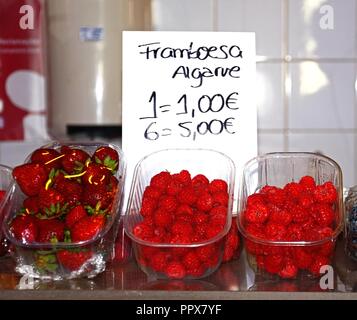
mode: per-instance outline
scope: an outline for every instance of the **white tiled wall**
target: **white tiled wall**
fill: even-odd
[[[340,163],[344,172],[345,186],[357,184],[357,156],[356,78],[357,0],[152,0],[154,30],[215,31],[256,31],[258,61],[257,68],[258,125],[259,154],[274,151],[318,151],[330,156]],[[23,160],[23,154],[34,148],[32,143],[0,143],[0,161],[9,164],[15,164]]]

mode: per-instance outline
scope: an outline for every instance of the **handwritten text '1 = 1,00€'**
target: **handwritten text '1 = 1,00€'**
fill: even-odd
[[[140,117],[139,120],[146,120],[151,119],[144,133],[145,140],[158,140],[160,137],[171,136],[176,129],[178,134],[182,137],[187,138],[196,139],[198,135],[205,135],[210,134],[215,135],[219,135],[223,133],[232,134],[236,132],[234,125],[235,117],[228,117],[224,119],[220,119],[214,114],[219,115],[219,112],[226,108],[232,111],[238,110],[237,102],[238,92],[233,92],[224,97],[222,94],[216,94],[212,96],[207,95],[203,95],[191,105],[188,101],[187,94],[182,94],[174,105],[160,103],[156,91],[153,91],[149,99],[151,106],[152,114],[148,116]],[[174,111],[177,118],[176,128],[161,128],[157,121],[161,114]],[[212,113],[212,119],[208,121],[194,121],[196,111],[203,114]],[[181,121],[181,117],[190,118],[189,121]],[[177,110],[170,109],[174,108]]]

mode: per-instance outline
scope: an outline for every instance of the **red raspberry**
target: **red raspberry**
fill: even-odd
[[[228,202],[229,198],[228,193],[224,192],[218,192],[213,194],[213,206],[228,206]]]
[[[185,268],[182,263],[174,261],[169,263],[168,264],[165,270],[166,273],[169,278],[177,279],[181,279],[185,277],[186,276],[186,272]]]
[[[208,186],[209,184],[209,180],[206,178],[207,177],[201,174],[197,174],[192,180],[192,185],[194,189],[199,189],[204,186]]]
[[[291,279],[296,278],[298,272],[298,268],[297,267],[291,259],[287,259],[284,264],[282,268],[279,272],[279,276],[284,279]]]
[[[160,249],[155,247],[142,245],[138,245],[139,251],[139,255],[145,258],[152,259],[150,258],[162,249]]]
[[[160,198],[158,206],[160,207],[158,208],[165,210],[169,212],[174,212],[177,208],[178,204],[175,197],[171,196],[162,196],[164,197]]]
[[[192,250],[186,254],[182,259],[183,265],[184,265],[186,269],[196,269],[200,267],[201,263],[201,262],[196,253]]]
[[[226,216],[227,214],[227,207],[223,206],[216,206],[218,207],[214,207],[210,210],[209,215],[212,216],[218,215],[222,215]]]
[[[248,224],[245,229],[248,234],[253,236],[259,239],[266,239],[263,227],[260,225],[252,224]]]
[[[265,270],[270,273],[274,274],[279,273],[283,266],[283,256],[279,255],[268,255],[265,257],[264,266]]]
[[[218,224],[214,225],[215,224],[210,224],[206,230],[206,235],[208,239],[214,238],[216,236],[223,231],[223,228],[224,226]]]
[[[189,187],[182,189],[179,193],[177,197],[178,201],[182,204],[185,204],[192,205],[196,202],[197,198],[193,188],[192,187]]]
[[[298,197],[299,204],[303,209],[307,209],[311,207],[313,205],[314,201],[313,197],[309,194],[307,193],[303,193]]]
[[[276,241],[280,241],[285,239],[286,231],[286,227],[280,224],[272,222],[268,222],[268,223],[265,228],[265,232],[266,236],[267,239]]]
[[[153,211],[155,210],[157,205],[157,201],[155,199],[149,198],[143,198],[142,200],[142,204],[140,212],[143,217],[144,215],[144,217],[152,215]]]
[[[318,232],[317,230],[319,237],[320,241],[321,240],[329,238],[332,238],[333,234],[333,230],[329,227],[325,227],[318,229]]]
[[[201,223],[196,225],[194,233],[195,236],[197,241],[196,242],[207,239],[206,232],[206,231],[208,228],[208,224],[203,222]]]
[[[190,173],[186,170],[182,170],[179,174],[174,175],[176,180],[177,179],[180,182],[185,186],[187,186],[191,185],[191,177]]]
[[[191,249],[184,247],[174,247],[169,250],[172,256],[176,259],[176,258],[178,259],[187,254]]]
[[[169,259],[169,255],[166,253],[162,251],[160,251],[158,252],[150,258],[150,262],[152,269],[153,269],[158,272],[164,272],[168,263]]]
[[[190,205],[184,204],[182,204],[178,206],[176,210],[176,215],[193,215],[193,210]]]
[[[330,257],[333,253],[335,246],[335,242],[333,241],[327,241],[327,242],[323,244],[318,246],[318,253],[323,256]]]
[[[202,262],[206,262],[210,260],[212,256],[218,255],[218,253],[215,245],[213,244],[209,244],[211,245],[206,245],[196,248],[196,253],[198,257]]]
[[[304,239],[304,234],[303,230],[299,225],[295,224],[290,224],[287,229],[286,236],[286,240],[289,241],[303,241]]]
[[[250,207],[243,213],[244,215],[245,220],[249,223],[262,224],[268,220],[269,216],[269,212],[267,207],[263,204],[255,203],[254,207]]]
[[[292,216],[290,212],[286,210],[282,209],[281,210],[278,206],[272,205],[268,205],[268,206],[270,213],[269,221],[272,222],[281,224],[285,226],[289,225],[292,221]]]
[[[316,241],[320,240],[319,237],[318,230],[309,228],[310,229],[303,229],[304,231],[304,240],[307,241]],[[313,250],[313,247],[309,247],[312,248]]]
[[[173,221],[173,219],[174,221],[172,213],[163,209],[159,208],[159,209],[155,211],[153,216],[155,225],[159,227],[169,227]]]
[[[201,265],[196,268],[191,268],[187,269],[187,275],[191,276],[195,278],[198,278],[203,276],[206,271],[205,267],[202,265]]]
[[[143,196],[143,198],[151,198],[157,200],[161,196],[161,192],[158,188],[151,186],[147,186],[145,189]]]
[[[191,224],[187,222],[181,221],[177,221],[172,225],[171,230],[171,232],[175,235],[192,236],[193,232],[193,228]]]
[[[150,185],[157,188],[158,189],[163,192],[164,191],[166,190],[167,186],[171,179],[171,176],[169,172],[167,171],[162,171],[151,178]]]
[[[309,218],[309,211],[305,209],[304,210],[301,206],[295,205],[289,205],[287,209],[288,210],[291,212],[293,218],[293,222],[300,224],[307,221]]]
[[[193,221],[198,225],[199,225],[208,221],[209,217],[209,215],[203,212],[197,211],[199,212],[196,212],[193,216]]]
[[[335,187],[332,182],[327,182],[322,185],[317,186],[315,190],[314,191],[314,198],[315,198],[317,202],[329,204],[333,204],[337,199],[337,191]]]
[[[170,238],[168,242],[172,244],[189,244],[193,242],[192,240],[192,236],[180,234],[171,234]]]
[[[319,255],[316,255],[313,260],[312,264],[310,265],[309,270],[312,274],[316,276],[320,276],[320,268],[325,265],[329,265],[329,260],[327,257]]]
[[[150,240],[153,236],[153,231],[152,227],[142,222],[135,226],[133,230],[133,234],[137,237],[144,240]]]
[[[211,210],[213,205],[213,200],[212,196],[208,193],[207,193],[199,196],[196,202],[196,206],[198,210],[206,212]]]
[[[236,248],[229,245],[225,245],[224,250],[222,261],[223,262],[227,262],[232,260],[236,252]]]
[[[189,223],[191,226],[193,223],[193,214],[179,214],[181,215],[176,215],[175,220],[176,218],[176,222],[182,222]]]
[[[266,196],[264,194],[256,193],[257,194],[253,194],[249,196],[248,195],[247,202],[247,207],[253,206],[258,203],[264,205],[265,203]]]
[[[331,206],[327,204],[324,204],[320,203],[322,204],[317,204],[313,206],[312,210],[313,214],[313,216],[318,225],[322,227],[331,227],[335,219],[335,213]]]
[[[155,228],[154,227],[153,234],[153,238],[150,240],[153,242],[162,243],[167,242],[167,238],[168,236],[165,228],[160,226]]]
[[[227,220],[227,216],[222,214],[217,214],[213,216],[210,216],[210,224],[212,227],[217,226],[218,226],[222,229],[221,230],[223,229],[225,225]]]
[[[305,176],[300,179],[299,184],[307,191],[313,191],[315,189],[316,185],[314,178],[313,178],[310,176]]]
[[[204,264],[205,268],[216,268],[218,265],[220,261],[220,256],[221,255],[217,254],[213,256],[205,263]]]
[[[304,190],[302,186],[299,184],[295,182],[292,182],[285,185],[284,190],[287,196],[293,199],[297,199],[303,191]]]
[[[303,247],[298,247],[294,248],[294,256],[295,262],[298,268],[303,269],[308,269],[311,264],[313,260],[313,256],[310,253],[306,252],[305,248]]]
[[[221,192],[227,193],[228,189],[228,187],[227,183],[223,180],[219,179],[216,179],[212,181],[211,182],[209,185],[209,189],[212,194],[216,193]]]
[[[286,195],[284,190],[273,186],[265,186],[261,189],[261,193],[265,194],[267,198],[267,202],[268,201],[273,204],[280,206],[283,206],[286,200]]]
[[[176,196],[182,189],[182,183],[181,183],[176,179],[172,179],[168,184],[166,190],[167,194],[172,196]]]

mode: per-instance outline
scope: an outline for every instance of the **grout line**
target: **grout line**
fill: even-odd
[[[283,134],[281,133],[288,134],[340,134],[357,134],[357,128],[300,128],[302,129],[298,128],[287,129],[283,128],[279,129],[271,128],[268,128],[264,129],[258,129],[259,134],[260,133],[271,134]]]
[[[218,1],[220,0],[212,0],[212,23],[213,31],[218,31]]]

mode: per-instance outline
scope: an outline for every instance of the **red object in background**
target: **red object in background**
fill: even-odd
[[[36,114],[44,114],[44,99],[37,99],[43,95],[44,71],[43,29],[42,26],[44,21],[43,14],[43,9],[44,5],[42,0],[0,0],[0,140],[23,140],[25,136],[24,127],[24,121],[26,116]],[[33,92],[40,88],[40,92]]]

